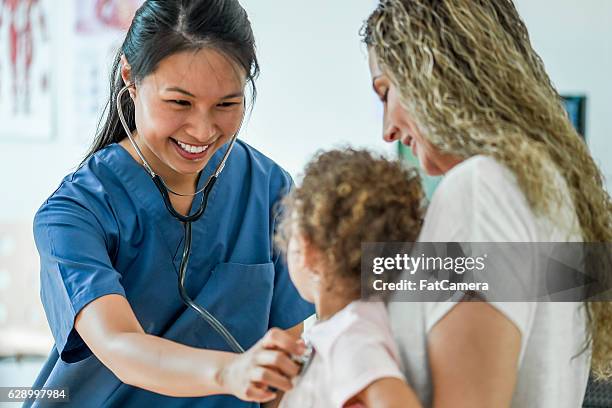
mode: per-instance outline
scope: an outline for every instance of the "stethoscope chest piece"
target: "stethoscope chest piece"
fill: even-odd
[[[296,378],[297,381],[305,375],[313,360],[315,355],[315,350],[311,342],[306,341],[306,351],[300,356],[293,356],[294,361],[295,361],[300,365],[300,369],[297,377]]]

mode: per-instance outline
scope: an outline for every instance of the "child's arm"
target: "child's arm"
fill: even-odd
[[[421,408],[422,406],[419,401],[414,392],[405,382],[398,378],[385,377],[375,381],[369,385],[344,405],[349,408],[353,405],[359,406],[361,404],[368,408]]]

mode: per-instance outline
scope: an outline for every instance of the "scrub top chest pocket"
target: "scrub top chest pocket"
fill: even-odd
[[[243,348],[247,349],[257,342],[268,330],[274,287],[275,268],[273,262],[258,264],[220,263],[215,266],[207,282],[194,299],[195,303],[205,308],[223,324],[237,340]],[[196,347],[221,350],[228,350],[228,345],[220,335],[216,333],[212,327],[192,309],[188,308],[175,324],[176,331],[172,329],[165,337],[172,339],[175,333],[179,336],[182,343]],[[181,324],[181,319],[185,319],[185,325]]]

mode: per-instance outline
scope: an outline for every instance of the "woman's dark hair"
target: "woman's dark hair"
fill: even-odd
[[[252,90],[252,103],[256,96],[255,78],[259,75],[259,65],[256,57],[254,35],[246,12],[237,0],[147,0],[137,11],[122,45],[115,56],[110,77],[110,95],[99,123],[95,139],[84,160],[110,144],[118,142],[125,137],[115,106],[117,95],[124,85],[121,75],[121,55],[125,56],[131,67],[131,81],[136,82],[153,73],[163,59],[177,53],[187,51],[195,51],[205,48],[212,48],[222,53],[233,61],[245,71]],[[135,130],[134,108],[127,94],[121,105],[130,130]]]

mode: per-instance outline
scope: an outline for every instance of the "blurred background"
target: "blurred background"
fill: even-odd
[[[34,213],[68,173],[74,171],[92,140],[108,91],[108,75],[112,58],[140,0],[0,0],[0,171],[3,191],[0,208],[0,386],[30,386],[53,344],[39,297],[38,256],[33,242],[31,225]],[[297,179],[307,160],[318,150],[349,144],[373,149],[411,161],[410,155],[397,146],[383,144],[381,137],[382,108],[371,89],[366,52],[358,34],[363,21],[376,4],[376,0],[240,0],[250,14],[256,36],[262,73],[258,82],[258,99],[251,116],[243,129],[241,137],[282,165]],[[561,94],[567,97],[568,110],[605,175],[609,192],[612,185],[612,43],[612,0],[515,0],[529,29],[534,47],[541,55],[551,77]],[[438,180],[427,178],[427,190],[432,192]]]

